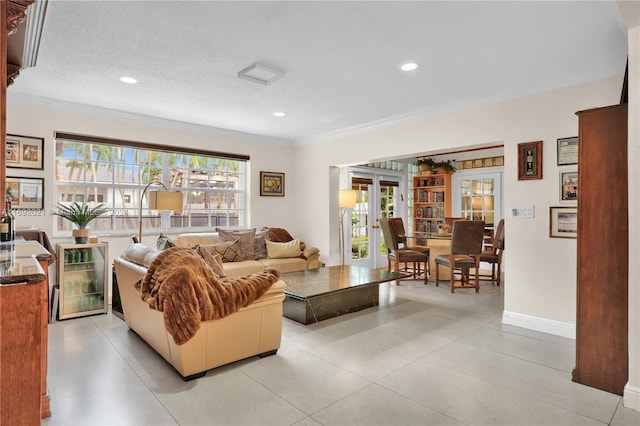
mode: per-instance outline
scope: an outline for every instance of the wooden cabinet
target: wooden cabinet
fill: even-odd
[[[435,174],[422,174],[418,175],[413,178],[413,191],[414,195],[413,210],[412,214],[414,223],[413,231],[416,237],[416,244],[426,246],[429,235],[433,233],[438,233],[438,224],[444,224],[444,217],[451,217],[451,174],[447,173],[439,173]]]
[[[51,256],[39,243],[31,241],[14,241],[0,243],[0,360],[0,424],[39,424],[41,418],[50,417],[50,398],[47,391],[48,313],[48,280],[47,269]]]
[[[611,106],[578,112],[579,125],[577,271],[576,367],[573,372],[573,381],[613,393],[622,395],[628,377],[628,212],[627,119],[627,104]]]

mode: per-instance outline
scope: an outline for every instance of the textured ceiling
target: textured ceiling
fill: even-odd
[[[624,73],[627,50],[626,33],[615,1],[586,1],[442,2],[430,1],[320,2],[108,1],[72,1],[50,0],[36,68],[24,69],[9,90],[9,100],[39,97],[95,106],[299,142],[318,140],[328,136],[408,118],[515,97]],[[255,62],[263,62],[287,70],[284,78],[267,87],[236,78],[237,72]],[[421,65],[410,74],[399,70],[400,63],[411,60]],[[137,85],[126,85],[117,80],[124,74],[139,79]],[[273,111],[287,111],[285,118],[273,117]]]

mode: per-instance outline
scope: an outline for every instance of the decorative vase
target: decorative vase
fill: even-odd
[[[90,230],[87,228],[84,228],[80,229],[73,229],[72,232],[76,244],[86,244],[88,241]]]

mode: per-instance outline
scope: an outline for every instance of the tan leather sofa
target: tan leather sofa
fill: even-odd
[[[115,258],[114,265],[126,324],[172,365],[185,381],[206,375],[207,370],[255,355],[264,356],[275,354],[281,345],[282,317],[285,283],[279,280],[261,297],[253,303],[237,312],[222,319],[202,322],[201,327],[194,337],[182,345],[176,345],[172,337],[166,330],[162,312],[150,309],[147,303],[141,300],[139,291],[135,289],[134,283],[143,277],[147,270],[146,265],[152,260],[155,249],[128,251],[123,254],[126,258]]]
[[[261,271],[267,267],[274,267],[283,273],[311,269],[319,269],[322,265],[319,259],[319,248],[308,246],[304,250],[303,254],[306,259],[300,257],[282,258],[267,258],[256,260],[246,260],[239,262],[223,263],[223,269],[226,274],[231,277],[236,277]],[[186,233],[178,235],[176,242],[179,245],[185,247],[192,247],[198,245],[209,245],[221,243],[221,241],[217,232]]]

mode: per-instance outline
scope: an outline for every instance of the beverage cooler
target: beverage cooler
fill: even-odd
[[[89,243],[87,244],[58,244],[58,265],[57,282],[59,290],[59,320],[98,314],[108,313],[108,279],[107,275],[108,243]]]

